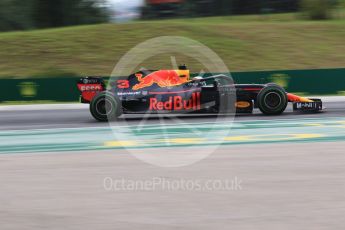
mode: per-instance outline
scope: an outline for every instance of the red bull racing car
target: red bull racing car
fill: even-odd
[[[278,115],[284,112],[289,102],[293,104],[294,111],[311,112],[318,112],[322,110],[322,101],[319,99],[311,99],[302,97],[286,92],[283,88],[278,85],[273,83],[265,84],[234,84],[229,76],[223,75],[216,75],[204,78],[200,77],[195,77],[191,79],[190,72],[186,66],[181,66],[176,70],[140,71],[127,77],[116,78],[114,81],[110,81],[107,88],[103,79],[95,77],[88,77],[82,78],[78,81],[77,86],[81,93],[81,103],[90,103],[90,111],[93,117],[99,121],[106,121],[118,118],[121,114],[172,113],[180,114],[191,113],[253,113],[254,108],[258,108],[263,114],[270,115]]]

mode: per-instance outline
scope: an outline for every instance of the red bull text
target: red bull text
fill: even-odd
[[[188,100],[184,100],[182,96],[173,96],[169,97],[168,101],[160,101],[159,102],[157,98],[150,98],[150,106],[149,110],[152,111],[161,111],[165,110],[170,111],[194,110],[200,110],[201,108],[201,103],[200,92],[197,92],[192,94],[191,98]]]

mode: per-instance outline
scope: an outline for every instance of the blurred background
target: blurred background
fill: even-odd
[[[0,229],[123,229],[314,229],[343,229],[345,210],[345,154],[345,0],[61,0],[0,0]],[[75,84],[83,76],[109,76],[120,59],[136,45],[159,36],[183,36],[200,42],[214,51],[224,61],[236,83],[259,83],[276,82],[290,92],[302,96],[322,98],[327,112],[314,114],[293,113],[291,106],[282,116],[263,116],[257,109],[253,115],[236,116],[234,124],[232,116],[190,116],[173,118],[165,115],[154,118],[137,114],[137,119],[121,119],[111,124],[94,121],[86,104],[78,104],[80,95]],[[156,178],[186,187],[200,181],[228,181],[235,177],[243,181],[243,191],[185,189],[119,190],[110,191],[103,188],[104,180],[109,177],[118,184],[122,184],[119,180],[156,184]],[[161,69],[172,68],[171,56],[175,56],[177,64],[187,64],[193,74],[205,69],[198,61],[179,53],[167,53],[150,58],[134,68]],[[132,156],[129,152],[141,159],[163,159],[184,164],[180,157],[194,158],[204,151],[215,151],[209,158],[187,167],[175,168],[162,168],[146,164]]]
[[[109,76],[115,65],[125,53],[138,44],[152,38],[159,36],[184,36],[201,42],[216,52],[234,74],[238,81],[269,81],[272,75],[288,75],[292,73],[280,71],[287,70],[296,71],[301,75],[315,75],[315,69],[337,69],[345,67],[345,0],[178,0],[14,0],[0,0],[0,85],[6,85],[7,92],[0,92],[0,101],[13,101],[23,100],[23,92],[33,92],[33,88],[42,90],[44,84],[33,79],[60,79],[60,83],[53,83],[63,86],[66,79],[70,79],[72,85],[76,78],[83,76]],[[135,68],[143,67],[153,69],[171,68],[171,56],[176,56],[177,63],[186,63],[192,71],[197,73],[204,68],[201,64],[185,55],[177,54],[163,54],[144,61]],[[326,94],[337,94],[343,90],[335,87]],[[248,79],[238,75],[237,72],[248,72]],[[326,73],[317,72],[317,76],[321,79]],[[70,95],[77,96],[77,92],[69,89]],[[279,71],[259,74],[255,71]],[[314,72],[300,73],[299,70],[313,70]],[[29,100],[42,100],[46,98],[38,97]],[[15,91],[18,96],[7,97]],[[343,70],[339,72],[337,76],[342,77]],[[334,85],[340,80],[335,78]],[[21,79],[30,79],[22,83]],[[314,93],[306,89],[307,93]]]
[[[87,24],[102,23],[112,21],[120,22],[135,19],[148,19],[165,18],[188,17],[218,16],[224,15],[262,14],[304,11],[307,17],[314,19],[325,19],[333,17],[330,10],[339,7],[344,7],[345,1],[341,0],[261,0],[257,1],[245,0],[128,0],[34,0],[2,0],[0,4],[0,31],[25,30],[39,28],[59,27],[64,26]]]

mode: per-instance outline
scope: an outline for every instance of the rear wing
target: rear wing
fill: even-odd
[[[105,91],[106,87],[103,78],[97,77],[82,77],[77,83],[78,90],[81,92],[80,101],[83,103],[90,103],[95,96],[100,92]]]

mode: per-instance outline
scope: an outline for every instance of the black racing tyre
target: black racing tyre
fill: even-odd
[[[117,118],[121,115],[122,111],[120,102],[112,93],[108,92],[102,92],[100,93],[94,97],[90,104],[90,111],[93,117],[97,120],[103,122],[116,119]]]
[[[282,114],[285,110],[288,104],[288,100],[287,95],[284,89],[278,85],[274,84],[267,84],[267,86],[262,89],[259,93],[257,97],[257,103],[260,110],[263,114],[268,115],[278,115]]]

